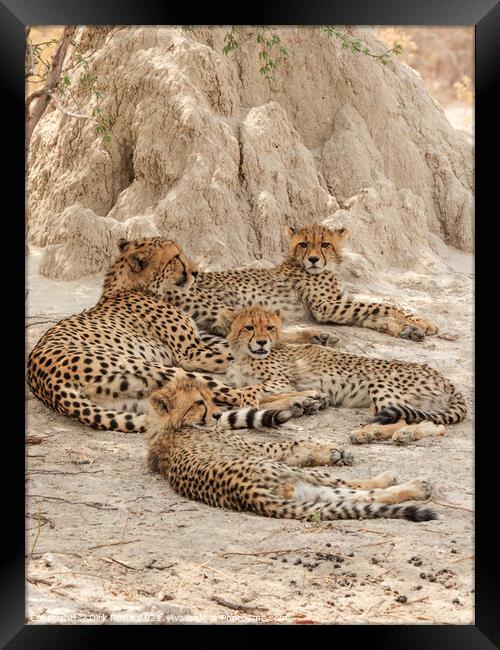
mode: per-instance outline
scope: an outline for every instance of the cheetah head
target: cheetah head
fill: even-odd
[[[151,394],[149,401],[150,409],[148,418],[155,420],[156,425],[165,425],[176,430],[192,427],[197,428],[210,428],[215,426],[222,414],[213,401],[212,392],[203,381],[187,379],[183,379]]]
[[[347,228],[330,229],[319,224],[314,224],[298,230],[287,227],[286,232],[289,242],[289,260],[295,265],[300,266],[311,275],[317,275],[326,270],[331,270],[342,261],[342,252],[343,244],[348,236]]]
[[[222,316],[225,320],[229,331],[228,340],[234,353],[247,355],[253,358],[260,359],[267,357],[270,353],[273,346],[279,343],[281,320],[279,311],[268,311],[259,306],[253,306],[237,310],[225,309]]]
[[[195,265],[183,252],[181,246],[174,241],[165,239],[161,237],[153,237],[134,240],[130,241],[120,240],[118,247],[120,254],[104,279],[103,295],[121,291],[131,290],[137,288],[145,289],[159,295],[165,290],[175,287],[185,288],[192,285],[198,273]]]

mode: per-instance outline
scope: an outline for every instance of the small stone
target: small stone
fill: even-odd
[[[452,602],[452,603],[457,605],[461,604],[460,600],[458,598],[454,598]]]
[[[453,554],[457,554],[458,553],[457,549],[453,548],[452,548],[450,552]]]
[[[158,594],[158,599],[162,602],[163,602],[175,599],[174,598],[174,596],[166,592],[162,591],[161,590]]]
[[[395,600],[397,602],[402,603],[406,603],[407,601],[407,597],[403,595],[399,595]]]
[[[326,547],[331,547],[331,543],[326,543]]]
[[[429,575],[428,578],[429,582],[436,582],[436,577],[432,575]]]
[[[446,333],[442,333],[444,334],[439,334],[438,337],[439,338],[443,340],[450,341],[455,341],[458,339],[458,335]]]
[[[282,563],[287,563],[288,561],[288,559],[286,558],[282,558]]]
[[[303,559],[299,558],[294,562],[294,565],[300,565],[302,564],[302,560]]]
[[[422,572],[421,574],[420,572],[420,578],[424,580],[428,577],[427,576],[426,574]]]

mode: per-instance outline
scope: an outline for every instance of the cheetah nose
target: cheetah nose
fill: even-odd
[[[265,340],[257,340],[256,343],[262,347],[264,347],[266,345],[267,341]]]
[[[314,256],[310,256],[309,259],[309,261],[313,264],[314,264],[319,261],[319,257]]]
[[[217,412],[213,414],[214,419],[218,420],[222,417],[222,413],[221,412]]]

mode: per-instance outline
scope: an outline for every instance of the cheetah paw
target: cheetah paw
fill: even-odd
[[[423,341],[425,338],[425,334],[423,330],[413,325],[406,325],[399,334],[399,337],[408,340],[419,342]]]
[[[302,403],[304,414],[309,415],[315,415],[320,409],[321,405],[319,401],[314,399],[306,398]]]
[[[362,444],[371,442],[374,438],[374,434],[372,432],[361,429],[352,432],[350,436],[350,442],[354,444]]]
[[[329,347],[334,347],[338,343],[339,339],[335,336],[331,334],[325,332],[321,332],[314,335],[310,337],[310,343],[312,344]]]
[[[304,414],[304,409],[301,403],[297,402],[296,402],[291,405],[290,410],[292,413],[292,417],[295,418],[302,417]]]
[[[415,434],[413,430],[409,428],[403,428],[395,432],[392,437],[392,441],[398,445],[406,445],[415,440]]]
[[[432,494],[432,487],[428,480],[424,479],[413,479],[407,483],[412,486],[412,494],[413,498],[418,499],[424,500],[429,498]]]
[[[427,320],[421,319],[415,320],[415,325],[424,331],[425,335],[434,335],[438,333],[440,329],[432,322]]]
[[[338,464],[342,457],[342,451],[340,451],[336,449],[332,449],[330,452],[330,458],[331,464]]]
[[[335,463],[338,466],[352,466],[354,462],[354,457],[352,453],[350,452],[345,452],[341,450],[340,452],[341,456],[339,460]]]

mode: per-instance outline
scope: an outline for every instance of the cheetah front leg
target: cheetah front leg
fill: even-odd
[[[304,414],[311,415],[316,413],[328,405],[328,399],[316,389],[295,390],[293,385],[289,383],[287,379],[282,379],[272,380],[253,386],[260,389],[259,406],[271,407],[274,409],[283,409],[292,408],[295,412],[296,417]]]
[[[290,466],[303,467],[310,467],[326,465],[333,466],[352,465],[353,461],[352,454],[344,452],[344,450],[332,447],[332,445],[318,443],[305,439],[299,439],[299,440],[276,443],[261,443],[259,452],[274,460],[278,460]]]
[[[306,328],[288,328],[281,331],[281,342],[287,344],[314,344],[329,347],[334,347],[338,342],[338,337],[331,333],[319,328]]]
[[[416,317],[390,305],[382,303],[367,303],[341,298],[336,300],[317,301],[313,299],[309,301],[309,307],[314,318],[320,322],[331,322],[346,325],[352,325],[360,327],[365,327],[389,334],[389,335],[415,341],[423,341],[426,335],[436,334],[439,330],[433,322]]]

